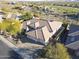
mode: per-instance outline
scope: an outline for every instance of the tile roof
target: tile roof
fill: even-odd
[[[66,47],[76,50],[79,49],[79,41],[75,41],[77,42],[74,42],[70,44],[66,45]]]
[[[46,26],[42,28],[42,30],[44,37],[45,42],[48,42],[50,37],[51,37],[52,34],[49,32],[47,27]]]
[[[73,25],[71,24],[69,28],[68,36],[66,42],[65,43],[67,47],[74,49],[79,49],[79,25]]]
[[[37,29],[36,31],[37,39],[40,39],[44,40],[44,35],[43,37],[42,29]]]
[[[67,35],[69,36],[78,36],[79,35],[79,31],[74,32]]]
[[[25,21],[23,22],[22,27],[22,28],[27,30],[28,25],[33,26],[34,26],[34,23],[38,21],[34,19],[30,19],[32,20]]]
[[[61,27],[62,23],[62,22],[55,21],[43,20],[38,20],[32,19],[27,21],[26,22],[25,20],[24,25],[28,25],[27,24],[31,27],[35,29],[37,28],[35,27],[39,27],[40,28],[44,26],[48,26],[47,27],[49,31],[49,32],[53,32],[51,31],[56,29],[57,30]]]
[[[49,21],[43,20],[45,21],[40,21],[40,26],[47,26],[47,27],[50,33],[51,31],[52,33],[52,29],[49,24]]]
[[[25,29],[27,28],[27,21],[24,21],[22,25],[22,28]]]
[[[26,34],[36,39],[37,38],[36,35],[35,31],[36,33],[35,29],[34,31],[27,32]]]
[[[49,38],[51,34],[48,30],[46,26],[43,27],[39,29],[34,30],[26,33],[28,35],[38,40],[38,41],[42,40],[43,41],[49,40]]]
[[[41,20],[33,20],[35,19],[27,21],[25,23],[24,22],[24,27],[30,26],[29,27],[33,28],[34,29],[26,33],[29,37],[30,35],[30,39],[32,36],[32,38],[37,40],[40,41],[41,40],[45,42],[48,42],[50,37],[56,33],[62,25],[62,22],[55,21]],[[27,22],[29,23],[27,26]],[[37,28],[36,29],[36,27],[37,27]]]
[[[66,44],[69,44],[79,40],[79,25],[70,25],[68,35],[66,42]]]
[[[28,22],[26,23],[30,22],[30,24],[37,22],[39,20],[32,19],[25,22]]]
[[[62,22],[54,21],[53,22],[49,22],[49,24],[53,32],[52,33],[53,36],[59,29],[62,25]]]
[[[51,31],[52,33],[52,29],[49,24],[49,21],[45,20],[39,20],[35,22],[30,24],[29,26],[30,26],[35,29],[36,29],[36,27],[40,28],[44,26],[48,26],[47,27],[50,33]],[[53,22],[53,21],[52,20],[52,22]]]

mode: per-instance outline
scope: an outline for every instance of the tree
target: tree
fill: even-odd
[[[32,13],[28,12],[27,12],[23,15],[22,15],[20,19],[24,21],[32,19],[33,15],[32,17]]]
[[[70,57],[67,51],[67,47],[66,49],[63,44],[57,43],[54,45],[52,45],[50,44],[43,48],[43,50],[41,52],[40,56],[44,57],[42,58],[53,59],[70,59]]]
[[[1,24],[0,22],[0,30],[8,32],[10,35],[17,35],[18,32],[21,32],[21,22],[18,20],[6,19],[7,20],[3,20]]]
[[[7,26],[8,28],[9,23],[5,20],[3,20],[0,24],[0,28],[2,31],[6,31]]]
[[[13,23],[9,23],[11,24],[7,27],[6,31],[12,35],[17,35],[17,33],[21,32],[21,22],[17,20],[10,21]]]

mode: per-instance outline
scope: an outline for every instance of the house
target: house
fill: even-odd
[[[17,4],[16,3],[15,1],[10,1],[12,2],[8,2],[8,4],[13,5]]]
[[[14,19],[19,20],[21,16],[22,15],[18,13],[14,14],[12,13],[8,13],[7,18],[11,18]]]
[[[46,26],[41,28],[40,28],[26,33],[28,38],[35,40],[37,42],[39,42],[43,44],[48,43],[49,39],[51,35],[51,34],[48,30]],[[47,33],[47,34],[46,35],[46,33]]]
[[[23,6],[21,7],[23,10],[32,11],[32,8],[28,6]]]
[[[68,36],[65,43],[66,47],[75,51],[76,55],[79,56],[79,25],[75,25],[71,24],[69,28],[68,35]]]
[[[30,21],[26,21],[23,25],[23,29],[27,30],[26,31],[26,33],[27,37],[31,39],[36,41],[37,42],[41,42],[39,43],[45,44],[49,43],[49,39],[54,35],[55,35],[58,30],[62,28],[62,24],[64,23],[58,21],[48,20],[28,20]],[[28,31],[27,29],[28,27]]]
[[[1,11],[0,12],[0,22],[4,21],[3,20],[4,15],[5,13]]]

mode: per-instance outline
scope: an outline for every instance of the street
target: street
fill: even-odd
[[[0,40],[0,59],[22,59],[22,57],[10,48],[4,43]]]

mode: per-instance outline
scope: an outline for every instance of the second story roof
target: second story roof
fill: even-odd
[[[24,29],[28,28],[27,27],[31,27],[28,29],[32,28],[34,29],[29,31],[26,33],[32,40],[33,38],[39,41],[40,40],[41,41],[48,42],[50,37],[52,37],[62,26],[62,22],[57,21],[53,21],[43,20],[28,20],[30,21],[26,21],[23,23],[23,27],[25,27]],[[24,25],[25,25],[26,26],[24,26]]]
[[[48,42],[49,38],[50,38],[51,34],[48,30],[46,26],[43,27],[39,29],[34,30],[26,33],[28,36],[33,38],[39,41],[43,41]]]

